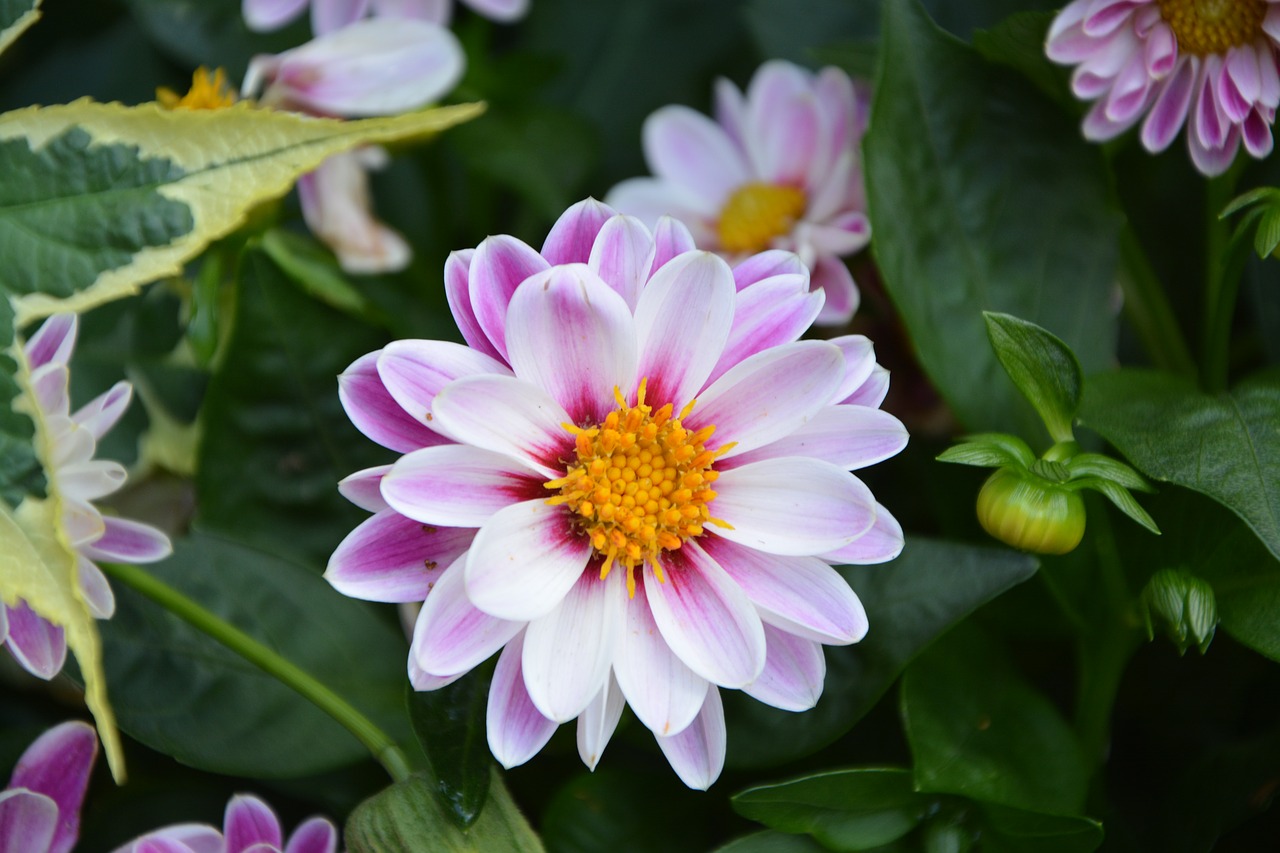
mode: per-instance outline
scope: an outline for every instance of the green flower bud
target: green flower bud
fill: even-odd
[[[1016,548],[1042,554],[1064,554],[1074,549],[1083,537],[1086,516],[1083,500],[1077,492],[1027,471],[1002,468],[991,475],[982,488],[977,500],[977,516],[984,529],[992,536]]]
[[[1157,623],[1182,654],[1194,644],[1203,655],[1213,639],[1218,621],[1215,596],[1211,586],[1205,581],[1183,570],[1163,569],[1155,574],[1144,589],[1140,601],[1149,639],[1153,639]]]

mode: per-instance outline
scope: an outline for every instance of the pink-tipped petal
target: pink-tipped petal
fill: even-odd
[[[83,599],[91,615],[96,619],[109,619],[115,614],[115,599],[114,594],[106,577],[98,566],[81,554],[77,554],[77,579]]]
[[[477,248],[469,267],[471,305],[478,323],[501,357],[506,358],[506,321],[508,305],[517,287],[527,278],[549,268],[548,261],[521,240],[505,235],[487,237]]]
[[[170,825],[149,833],[118,849],[113,853],[144,853],[149,849],[159,853],[225,853],[226,847],[222,832],[208,824],[187,823]]]
[[[766,624],[765,629],[767,646],[766,663],[759,679],[743,688],[744,692],[761,702],[786,711],[800,712],[814,707],[821,695],[826,671],[825,660],[821,645]]]
[[[572,437],[563,425],[571,420],[561,405],[542,388],[516,378],[490,375],[464,378],[449,384],[433,401],[433,410],[442,427],[452,435],[464,436],[468,444],[507,455],[531,465],[549,479],[562,476],[560,459],[573,447]]]
[[[871,374],[876,365],[874,347],[873,343],[863,335],[848,335],[832,339],[830,343],[839,347],[844,357],[845,363],[844,373],[840,383],[833,395],[832,402],[843,402],[860,388]]]
[[[876,503],[870,491],[856,476],[818,459],[793,458],[760,461],[722,472],[715,485],[718,495],[710,506],[711,514],[730,524],[731,528],[714,528],[715,534],[734,542],[774,554],[796,556],[821,554],[844,547],[872,528],[876,515]]]
[[[242,0],[242,14],[249,29],[258,32],[268,31],[280,28],[301,14],[308,4],[309,0]]]
[[[731,271],[721,258],[706,252],[695,252],[683,255],[667,263],[650,281],[641,294],[634,318],[641,352],[636,376],[647,379],[647,400],[656,406],[671,403],[678,412],[702,387],[719,358],[732,328],[735,294]]]
[[[386,501],[382,498],[380,490],[381,479],[391,470],[391,465],[384,465],[360,470],[344,478],[338,485],[339,492],[349,501],[368,512],[376,513],[388,508]]]
[[[639,592],[627,602],[627,620],[614,665],[614,673],[622,693],[640,721],[655,734],[664,736],[677,733],[689,725],[702,707],[709,683],[688,668],[675,654],[664,639],[650,610],[646,596]]]
[[[840,382],[845,361],[838,347],[822,341],[797,341],[753,355],[729,369],[699,395],[697,404],[684,424],[695,430],[714,425],[715,433],[707,442],[707,448],[719,448],[733,441],[736,445],[721,457],[728,458],[782,438],[810,419],[829,402]]]
[[[324,576],[335,589],[347,596],[364,600],[398,603],[424,601],[444,570],[466,551],[474,537],[474,529],[427,526],[387,508],[367,519],[347,535],[330,557]]]
[[[129,405],[132,394],[132,387],[130,383],[122,380],[77,411],[72,417],[74,421],[89,430],[95,439],[101,439],[121,417]]]
[[[819,459],[846,470],[856,470],[880,462],[897,454],[906,446],[909,436],[905,427],[896,417],[878,409],[861,406],[832,406],[819,411],[812,419],[781,439],[733,458],[734,465],[739,465],[770,458],[794,456]]]
[[[728,340],[718,362],[708,378],[708,384],[715,381],[728,369],[758,352],[795,341],[808,329],[820,312],[823,302],[822,294],[810,292],[808,275],[786,274],[760,280],[739,291],[736,298],[732,326]]]
[[[626,591],[622,572],[613,572],[602,580],[593,565],[583,572],[558,605],[546,615],[532,621],[526,630],[522,661],[525,683],[531,699],[542,714],[558,722],[565,722],[578,716],[606,685],[626,606]]]
[[[1266,120],[1256,108],[1249,114],[1241,125],[1241,139],[1246,149],[1251,156],[1260,159],[1269,156],[1274,145],[1270,121]]]
[[[489,689],[486,722],[487,737],[490,750],[499,763],[507,769],[524,764],[543,748],[557,728],[559,724],[542,715],[530,699],[525,686],[521,663],[524,632],[514,637],[503,650],[499,658]]]
[[[692,724],[676,735],[656,738],[658,744],[675,772],[688,787],[698,790],[707,790],[718,778],[723,769],[727,739],[722,702],[718,690],[712,687],[708,692],[701,712]]]
[[[0,850],[22,853],[46,853],[49,849],[58,826],[59,814],[57,805],[48,796],[25,790],[0,790]]]
[[[765,131],[761,137],[747,140],[758,158],[759,174],[769,183],[790,186],[803,186],[809,178],[809,169],[820,148],[819,136],[820,122],[817,103],[811,91],[807,90],[779,103],[770,121],[754,129]]]
[[[447,445],[422,449],[401,457],[382,481],[382,495],[396,512],[427,525],[461,528],[478,528],[499,510],[514,503],[541,497],[545,492],[542,477],[509,456],[466,445]]]
[[[465,346],[443,341],[410,339],[393,342],[381,351],[376,360],[377,373],[387,392],[405,413],[429,430],[436,428],[432,408],[435,397],[447,384],[462,377],[486,375],[511,375],[510,370],[498,360]],[[429,444],[424,441],[412,449]]]
[[[107,516],[102,519],[105,531],[101,537],[81,548],[83,554],[93,560],[138,564],[156,562],[164,559],[172,554],[172,545],[166,534],[149,525],[123,518]]]
[[[65,364],[69,361],[74,348],[78,329],[78,315],[71,313],[59,313],[49,317],[24,345],[24,350],[30,370],[34,371],[48,364]]]
[[[572,205],[560,216],[552,227],[543,245],[541,255],[551,264],[588,263],[593,251],[593,246],[605,223],[618,214],[613,208],[592,198],[588,198]]]
[[[679,255],[696,249],[696,243],[690,229],[681,221],[671,216],[658,217],[653,233],[655,251],[649,276],[652,276],[668,262]]]
[[[821,289],[825,296],[825,301],[816,321],[819,325],[840,326],[847,324],[852,318],[860,303],[860,294],[849,270],[839,258],[826,256],[818,259],[814,265],[811,281],[811,286],[815,289]]]
[[[778,276],[801,275],[808,277],[809,271],[801,259],[793,252],[776,249],[771,249],[751,255],[732,269],[736,288],[740,291],[757,282]]]
[[[757,609],[764,622],[815,642],[844,646],[859,641],[867,632],[867,617],[859,599],[842,577],[826,563],[815,557],[775,556],[716,537],[704,537],[704,549],[742,589]]]
[[[19,601],[16,606],[7,607],[9,634],[6,646],[16,661],[28,672],[44,680],[50,680],[60,672],[65,662],[67,649],[63,629],[38,616],[25,601]]]
[[[193,853],[193,848],[175,839],[158,836],[154,837],[141,839],[128,849],[129,853]],[[217,849],[217,853],[221,853],[221,844]]]
[[[692,540],[687,540],[681,550],[662,552],[660,557],[664,579],[659,581],[653,566],[646,564],[644,572],[644,591],[655,622],[672,651],[696,674],[719,686],[738,688],[755,680],[764,664],[764,635],[759,616],[745,594],[729,575]]]
[[[687,107],[673,105],[660,108],[646,119],[642,132],[643,146],[651,171],[660,178],[687,189],[698,213],[712,215],[719,211],[731,193],[751,178],[740,152],[715,122]]]
[[[876,363],[867,378],[856,390],[841,402],[847,405],[854,405],[878,408],[884,400],[888,392],[890,381],[890,372]]]
[[[636,367],[635,324],[626,300],[584,264],[561,265],[529,278],[513,295],[508,309],[506,330],[509,361],[519,378],[546,391],[563,407],[571,423],[600,423],[608,413],[618,408],[613,396],[617,387],[627,391],[634,380]]]
[[[901,527],[895,518],[881,505],[876,504],[876,522],[869,531],[846,546],[821,555],[822,559],[837,565],[860,565],[884,563],[895,559],[901,552],[904,546],[904,535]]]
[[[97,734],[91,726],[74,721],[61,724],[45,732],[28,747],[15,766],[8,787],[25,789],[44,795],[55,803],[57,816],[53,837],[48,847],[49,853],[66,853],[72,849],[78,837],[81,808],[98,747]]]
[[[592,551],[590,542],[574,530],[570,516],[562,507],[550,507],[541,499],[511,506],[499,511],[480,529],[466,559],[467,593],[476,606],[498,618],[527,621],[539,618],[552,611],[574,587],[585,568]]]
[[[475,249],[455,250],[447,257],[444,270],[444,282],[447,302],[463,338],[471,348],[499,360],[504,360],[483,329],[475,313],[471,299],[469,272]]]
[[[466,593],[465,557],[457,560],[440,576],[423,605],[416,622],[410,653],[424,672],[441,677],[467,672],[493,655],[523,628],[522,623],[496,618],[476,608]]]
[[[617,726],[626,703],[615,679],[610,678],[606,686],[591,702],[578,718],[576,737],[579,756],[589,770],[594,771]]]
[[[338,841],[338,832],[336,826],[326,818],[313,817],[298,826],[289,838],[283,853],[336,853]]]
[[[391,395],[378,374],[377,363],[381,350],[363,355],[350,365],[338,378],[339,399],[352,423],[367,437],[383,446],[401,453],[432,445],[445,443],[447,439],[430,429],[403,409]]]
[[[265,843],[280,848],[283,844],[283,837],[278,818],[270,807],[260,799],[251,795],[241,794],[235,796],[229,801],[224,814],[224,834],[227,846],[227,853],[241,853],[254,845]]]
[[[620,215],[609,219],[600,230],[590,252],[588,266],[617,293],[621,295],[630,309],[634,310],[641,291],[655,263],[655,238],[640,220],[635,217]]]
[[[746,91],[747,111],[744,141],[749,154],[754,174],[768,176],[778,169],[779,144],[776,138],[782,133],[778,127],[779,117],[793,113],[792,106],[799,100],[811,95],[811,74],[796,64],[779,60],[773,60],[762,65],[753,76]]]

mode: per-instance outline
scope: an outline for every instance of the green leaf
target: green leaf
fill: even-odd
[[[949,448],[936,457],[937,461],[983,467],[997,467],[1010,466],[1027,468],[1034,464],[1036,457],[1027,444],[1015,436],[999,433],[988,433],[964,437],[961,443]]]
[[[1280,422],[1280,374],[1273,372],[1252,377],[1228,393],[1211,395],[1200,392],[1188,380],[1155,371],[1131,369],[1090,377],[1081,412],[1081,422],[1105,436],[1140,471],[1152,479],[1178,484],[1211,497],[1240,516],[1275,555],[1280,556]]]
[[[988,343],[982,310],[1001,311],[1042,326],[1061,338],[1087,370],[1102,369],[1112,361],[1116,326],[1111,306],[1120,219],[1111,201],[1100,151],[1082,140],[1072,120],[1011,70],[993,65],[931,23],[916,0],[884,4],[881,67],[864,147],[869,211],[875,233],[873,249],[886,285],[908,329],[922,365],[966,428],[1037,433],[1036,420],[1008,383]]]
[[[1070,457],[1065,463],[1072,477],[1093,476],[1109,480],[1122,487],[1147,492],[1153,491],[1152,487],[1128,465],[1101,454],[1089,453],[1081,453]]]
[[[115,584],[117,611],[111,620],[100,622],[107,678],[122,729],[141,742],[184,763],[213,772],[259,778],[293,778],[317,773],[369,757],[365,748],[343,727],[289,688],[124,584]],[[337,692],[399,741],[410,737],[403,707],[402,687],[407,645],[394,626],[376,616],[371,605],[344,597],[303,566],[217,536],[199,533],[175,542],[175,555],[149,572],[257,639]]]
[[[1047,33],[1054,16],[1052,12],[1018,12],[1005,19],[992,28],[975,32],[973,36],[973,47],[990,61],[1006,65],[1019,71],[1042,92],[1071,110],[1078,109],[1077,104],[1065,83],[1068,77],[1068,70],[1051,62],[1044,53]]]
[[[1187,554],[1187,562],[1194,574],[1207,580],[1213,588],[1221,627],[1238,641],[1273,660],[1280,662],[1280,621],[1275,617],[1280,611],[1280,563],[1248,529],[1216,506],[1208,505],[1198,511],[1192,510],[1179,528],[1180,533],[1194,531],[1198,541],[1196,550]]]
[[[846,732],[877,703],[911,659],[949,628],[988,601],[1033,576],[1038,564],[1034,557],[1001,548],[981,547],[911,536],[901,556],[887,565],[845,567],[840,570],[859,596],[870,618],[868,637],[855,646],[826,648],[827,672],[823,696],[815,708],[799,715],[772,708],[734,691],[725,694],[728,735],[728,767],[755,767],[785,762],[816,751]],[[777,736],[779,730],[788,733],[784,739]]]
[[[1219,215],[1220,219],[1226,218],[1243,209],[1261,201],[1275,202],[1280,196],[1280,190],[1273,187],[1258,187],[1234,198],[1222,211]]]
[[[918,790],[961,795],[975,800],[1050,814],[1077,814],[1083,805],[1090,773],[1074,734],[1052,704],[1018,675],[999,646],[972,630],[960,629],[934,645],[909,666],[902,680],[901,715],[915,761],[915,780]]]
[[[1074,354],[1062,341],[1041,327],[1012,316],[984,311],[989,339],[997,357],[1019,390],[1037,411],[1055,442],[1073,441],[1072,423],[1079,405],[1082,388],[1082,378],[1080,366]]]
[[[513,802],[499,774],[494,770],[489,802],[474,825],[464,831],[453,823],[437,801],[432,780],[421,773],[388,788],[361,804],[351,815],[345,828],[344,839],[350,853],[499,853],[541,853],[546,849]]]
[[[39,7],[42,0],[0,0],[0,54],[28,28],[38,20],[41,14]]]
[[[37,458],[34,447],[35,425],[28,415],[14,407],[22,392],[17,380],[18,365],[11,350],[15,343],[13,308],[7,299],[0,299],[0,498],[9,506],[17,506],[28,494],[43,499],[46,486],[43,467]]]
[[[1104,836],[1102,824],[1087,818],[1045,814],[987,804],[982,804],[981,809],[984,826],[982,853],[1090,853],[1102,844]]]
[[[317,244],[315,240],[277,227],[267,232],[261,239],[261,248],[291,280],[310,296],[336,309],[365,320],[371,316],[372,309],[367,299],[343,274],[331,253]]]
[[[406,696],[410,720],[419,743],[430,761],[437,782],[436,795],[447,814],[463,829],[472,825],[480,814],[488,794],[492,760],[486,737],[486,712],[489,682],[492,676],[491,668],[481,666],[452,684],[434,691],[420,692],[407,685]]]
[[[811,835],[828,849],[844,851],[870,850],[900,839],[915,828],[936,805],[937,798],[915,792],[910,770],[885,768],[836,771],[813,775],[783,783],[751,788],[732,797],[733,808],[740,814],[776,830]]]
[[[1280,244],[1280,208],[1273,206],[1260,217],[1255,238],[1255,250],[1260,258],[1265,258],[1271,255]]]
[[[1090,488],[1101,493],[1130,518],[1154,534],[1161,535],[1160,528],[1146,511],[1133,497],[1126,488],[1108,479],[1098,476],[1074,477],[1066,486],[1074,490]]]
[[[389,453],[359,433],[346,416],[338,397],[336,377],[356,358],[383,345],[383,334],[303,294],[265,253],[251,250],[244,256],[234,327],[225,355],[210,382],[202,415],[205,436],[199,451],[196,485],[200,521],[207,527],[324,565],[337,543],[367,516],[338,493],[337,482],[357,470],[390,461]]]
[[[823,853],[826,849],[808,837],[771,831],[764,831],[734,840],[716,849],[713,853]]]

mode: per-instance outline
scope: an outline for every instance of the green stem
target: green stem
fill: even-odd
[[[1206,190],[1206,275],[1201,382],[1208,391],[1215,392],[1225,390],[1228,378],[1230,340],[1237,296],[1247,254],[1245,229],[1240,229],[1233,237],[1227,224],[1219,216],[1234,195],[1239,169],[1234,167],[1222,175],[1209,181]]]
[[[1196,376],[1196,365],[1159,280],[1130,225],[1126,223],[1121,231],[1120,244],[1122,268],[1119,278],[1125,301],[1125,312],[1155,367],[1192,377]]]
[[[101,567],[112,579],[124,583],[222,644],[299,693],[350,731],[398,783],[409,777],[410,770],[405,756],[393,740],[370,720],[329,688],[294,664],[150,574],[134,566],[103,563]]]

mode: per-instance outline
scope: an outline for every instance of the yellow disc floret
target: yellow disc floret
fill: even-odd
[[[729,252],[759,252],[769,247],[774,238],[788,233],[797,219],[804,213],[807,202],[803,191],[793,187],[761,183],[748,183],[739,188],[732,194],[721,212],[717,229],[722,248]]]
[[[157,88],[157,102],[167,110],[211,110],[227,108],[233,105],[237,99],[235,91],[228,86],[224,70],[219,68],[212,74],[203,65],[194,72],[191,88],[186,95],[181,96],[166,87]]]
[[[600,575],[603,580],[617,563],[626,569],[629,595],[635,592],[634,570],[649,561],[660,581],[664,580],[657,556],[661,551],[679,549],[685,541],[703,534],[706,523],[728,528],[728,524],[710,515],[709,505],[717,496],[711,485],[720,476],[713,468],[714,460],[734,445],[728,444],[711,451],[704,446],[716,428],[710,425],[694,431],[681,425],[695,404],[691,401],[676,418],[669,403],[655,410],[645,403],[645,381],[641,381],[634,407],[615,389],[618,407],[596,427],[563,426],[575,437],[576,459],[568,465],[565,476],[544,484],[556,493],[546,503],[567,506],[576,516],[576,522],[603,561]]]
[[[1225,54],[1229,48],[1250,44],[1261,34],[1268,5],[1264,0],[1157,0],[1161,14],[1175,34],[1179,50],[1201,56],[1212,54]]]

